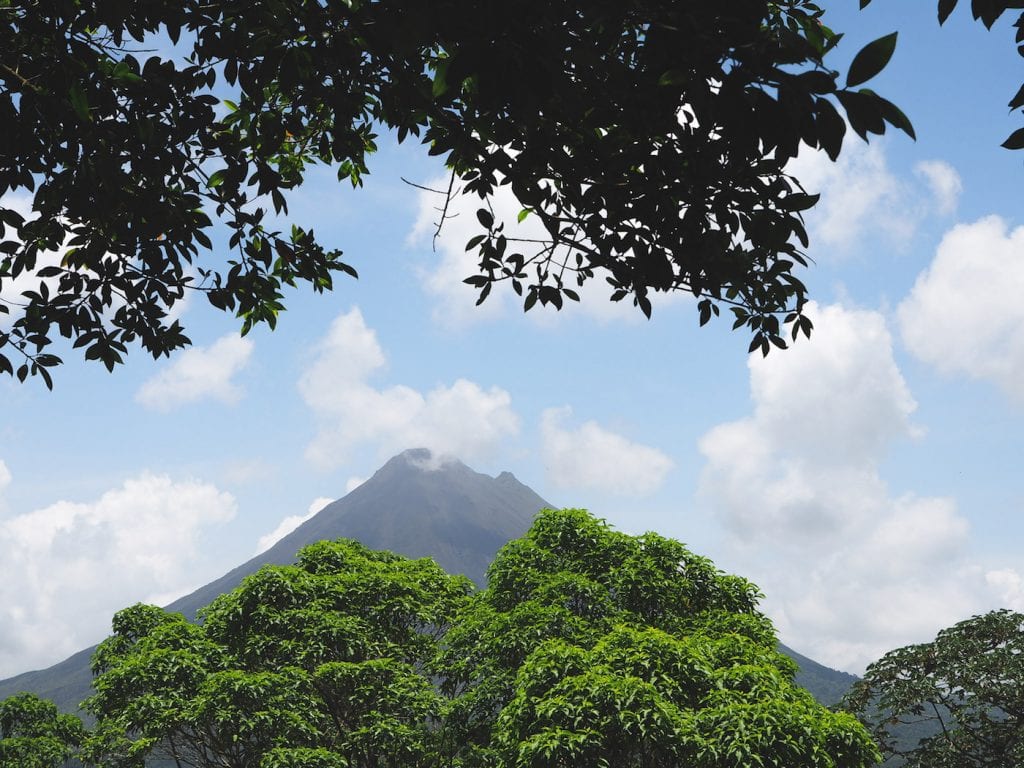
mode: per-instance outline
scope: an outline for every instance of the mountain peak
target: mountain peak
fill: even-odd
[[[458,472],[471,472],[473,471],[452,454],[442,454],[423,447],[417,447],[417,449],[409,449],[391,457],[384,465],[374,473],[375,477],[379,475],[386,477],[398,472],[407,472],[411,470],[419,472],[434,472],[454,470]]]
[[[392,457],[373,476],[346,496],[330,504],[272,547],[263,557],[289,562],[300,547],[317,540],[344,537],[355,538],[374,549],[389,549],[410,557],[433,556],[448,572],[463,573],[482,586],[490,559],[502,544],[525,533],[539,509],[552,506],[507,471],[495,478],[475,471],[454,456],[423,448],[412,448]]]
[[[389,470],[393,471],[400,468],[411,467],[423,471],[435,471],[451,467],[461,469],[468,469],[465,464],[451,454],[439,453],[424,447],[404,450],[386,462],[378,472]]]
[[[404,458],[408,460],[429,460],[432,455],[431,449],[426,447],[413,447],[405,450],[399,453],[395,458]]]

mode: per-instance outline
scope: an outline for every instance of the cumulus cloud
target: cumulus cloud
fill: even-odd
[[[889,649],[932,637],[938,629],[1003,603],[999,587],[970,553],[970,527],[951,498],[892,493],[879,467],[894,442],[913,438],[919,431],[911,419],[916,404],[893,358],[892,339],[883,317],[877,312],[811,305],[816,334],[782,355],[752,356],[749,362],[753,411],[748,417],[717,426],[704,435],[699,446],[706,459],[700,482],[701,496],[723,522],[729,534],[731,555],[767,594],[765,608],[775,620],[784,641],[832,666],[857,671]]]
[[[238,401],[242,393],[234,378],[248,363],[253,350],[253,342],[236,334],[227,334],[207,347],[193,347],[177,353],[172,361],[165,368],[142,384],[135,396],[136,401],[148,408],[165,411],[190,403],[206,399],[212,399],[231,404]]]
[[[266,551],[305,522],[313,517],[334,500],[326,497],[318,497],[309,505],[307,513],[303,515],[296,515],[285,517],[274,530],[263,536],[258,540],[254,555],[258,555]]]
[[[419,271],[424,291],[434,299],[433,320],[444,328],[459,329],[504,316],[511,311],[522,314],[522,299],[515,294],[509,284],[498,284],[483,303],[477,307],[478,290],[464,283],[465,278],[478,273],[476,250],[466,252],[465,245],[471,238],[483,232],[476,216],[477,210],[486,205],[475,195],[456,195],[449,204],[446,218],[438,236],[434,239],[444,202],[444,196],[425,190],[420,192],[417,220],[407,239],[408,244],[415,246],[431,243],[437,254],[435,264]],[[628,298],[618,302],[610,302],[611,289],[599,272],[594,278],[577,287],[574,280],[568,286],[580,295],[581,302],[566,301],[561,312],[538,305],[526,315],[535,323],[549,324],[568,314],[582,314],[599,322],[641,322],[644,317]],[[520,223],[517,218],[522,208],[508,185],[497,188],[489,203],[497,221],[504,222],[507,237],[538,241],[549,237],[537,216],[529,215]],[[685,295],[656,293],[651,296],[655,309],[686,299]],[[528,254],[536,251],[536,243],[509,243],[509,247]],[[448,178],[438,178],[424,186],[439,190],[447,188]]]
[[[386,358],[373,330],[367,326],[358,308],[337,317],[324,339],[317,345],[315,357],[302,375],[298,384],[301,395],[318,418],[319,430],[305,453],[315,465],[328,469],[343,464],[357,445],[373,444],[384,456],[412,447],[427,447],[437,454],[458,456],[470,461],[490,456],[508,438],[518,433],[520,420],[513,410],[509,393],[495,385],[487,389],[474,382],[460,378],[450,385],[440,385],[425,393],[404,385],[377,388],[369,380],[386,366]]]
[[[164,475],[142,474],[88,502],[58,501],[46,507],[0,520],[0,548],[5,554],[4,580],[0,581],[0,678],[52,663],[102,638],[109,630],[111,615],[121,608],[138,601],[169,600],[208,580],[219,565],[201,562],[197,554],[198,535],[204,528],[229,521],[236,513],[235,498],[207,483],[192,480],[176,481]]]
[[[673,466],[672,460],[660,450],[634,442],[623,436],[605,429],[593,421],[588,421],[576,428],[566,427],[565,423],[573,415],[570,407],[546,409],[542,414],[541,433],[546,481],[557,488],[586,488],[621,494],[641,495],[653,492],[660,486]]]
[[[958,225],[945,234],[931,264],[918,278],[908,297],[899,305],[898,316],[903,342],[914,355],[942,371],[991,381],[1016,398],[1024,402],[1024,305],[1020,298],[1024,293],[1024,226],[1011,230],[1004,220],[996,216],[990,216],[973,223]]]
[[[897,177],[888,166],[884,140],[868,144],[855,141],[845,145],[841,157],[833,163],[824,152],[803,147],[799,156],[787,166],[787,171],[793,174],[809,192],[822,194],[819,204],[806,215],[813,245],[827,247],[832,252],[851,252],[869,232],[878,232],[896,245],[907,242],[924,218],[931,213],[950,214],[955,208],[961,186],[959,175],[951,166],[941,161],[920,162],[915,170],[926,187]]]

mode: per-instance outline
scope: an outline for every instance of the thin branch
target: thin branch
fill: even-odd
[[[450,175],[448,189],[445,195],[445,202],[441,212],[441,216],[432,239],[432,249],[436,252],[436,243],[440,236],[444,222],[449,218],[448,214],[448,210],[451,203],[456,175],[454,168],[453,168]]]
[[[429,192],[435,194],[445,196],[445,202],[443,207],[438,209],[441,213],[441,217],[436,227],[432,240],[432,250],[436,251],[436,243],[440,235],[445,221],[450,218],[454,218],[457,214],[449,216],[448,211],[451,203],[456,175],[453,168],[450,176],[447,191],[440,190],[418,184],[400,176],[401,180],[408,185],[420,190]]]
[[[41,94],[42,90],[29,80],[27,79],[16,70],[5,64],[0,64],[0,68],[1,68],[9,73],[19,81],[23,87],[34,91]]]

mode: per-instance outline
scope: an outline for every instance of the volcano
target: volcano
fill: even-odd
[[[300,548],[324,539],[353,538],[373,549],[385,549],[413,558],[432,556],[447,572],[465,574],[479,586],[485,586],[487,566],[503,544],[526,533],[539,509],[553,506],[507,471],[493,477],[477,472],[455,459],[440,459],[425,449],[410,449],[392,458],[364,483],[327,506],[267,550],[210,583],[165,607],[194,619],[198,609],[210,603],[215,597],[238,586],[243,579],[267,564],[291,564]],[[72,712],[92,693],[89,662],[95,647],[85,649],[49,668],[25,673],[0,682],[0,700],[23,690],[53,700],[62,710]],[[783,646],[782,650],[796,660],[801,669],[796,680],[825,704],[835,703],[856,679],[853,675],[832,670]]]

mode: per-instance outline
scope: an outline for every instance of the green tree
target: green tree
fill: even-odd
[[[1018,768],[1024,761],[1024,615],[1003,609],[967,620],[939,632],[935,641],[894,650],[872,665],[844,701],[845,708],[858,713],[877,738],[887,756],[902,758],[908,768]],[[926,734],[918,740],[907,738],[908,730]]]
[[[21,693],[0,702],[0,765],[21,768],[56,768],[71,765],[85,736],[85,730],[80,719],[74,715],[59,713],[55,704],[29,693]]]
[[[354,541],[324,542],[302,549],[295,566],[265,567],[205,609],[198,625],[152,606],[138,605],[116,614],[113,635],[99,646],[93,660],[95,694],[84,707],[97,717],[98,726],[85,751],[100,766],[141,766],[146,756],[162,757],[193,768],[383,768],[424,766],[442,700],[421,669],[434,655],[446,622],[471,586],[466,578],[448,576],[431,560],[410,560],[385,552],[372,552]]]
[[[785,345],[786,331],[810,333],[805,288],[796,273],[808,241],[800,214],[817,200],[784,171],[801,142],[838,156],[846,128],[842,112],[860,137],[884,132],[887,124],[913,134],[901,110],[862,85],[884,67],[895,46],[895,33],[864,48],[843,80],[825,61],[841,37],[824,25],[822,8],[809,0],[708,2],[520,0],[510,3],[450,0],[419,4],[395,0],[164,0],[37,3],[0,0],[0,125],[0,194],[17,190],[32,196],[31,217],[7,205],[0,208],[0,310],[11,315],[0,337],[0,371],[45,378],[60,359],[49,348],[61,336],[113,369],[133,342],[159,357],[189,343],[182,326],[167,314],[189,289],[202,291],[214,306],[237,313],[244,333],[255,323],[275,324],[287,287],[302,283],[327,291],[336,272],[356,274],[351,265],[300,226],[276,230],[267,210],[287,215],[287,198],[312,163],[330,164],[355,186],[361,182],[380,131],[418,138],[452,170],[450,190],[480,197],[480,233],[467,244],[478,256],[479,273],[469,278],[484,300],[495,282],[508,281],[525,303],[561,306],[586,279],[605,277],[613,300],[629,299],[649,315],[651,292],[683,290],[695,295],[702,324],[727,305],[753,336],[751,349]],[[548,234],[542,242],[520,242],[490,208],[490,196],[508,184],[527,214],[538,217]],[[176,54],[143,58],[142,50],[171,40]],[[66,242],[68,249],[56,264],[42,261]]]
[[[303,549],[295,566],[265,568],[207,607],[198,626],[151,606],[135,606],[117,614],[113,635],[100,646],[94,660],[96,695],[86,703],[99,722],[86,751],[103,768],[140,766],[147,756],[171,758],[180,766],[246,768],[460,767],[588,766],[733,768],[755,764],[768,767],[861,768],[874,764],[878,750],[853,715],[825,710],[793,682],[794,664],[777,652],[774,630],[756,608],[758,592],[750,582],[721,573],[677,542],[651,534],[628,537],[579,510],[542,511],[526,536],[505,546],[490,570],[490,588],[474,594],[467,579],[445,575],[431,560],[412,561],[347,541],[325,542]]]
[[[625,768],[760,766],[868,766],[878,757],[873,743],[850,715],[831,713],[793,683],[795,664],[778,652],[772,624],[755,609],[760,593],[750,581],[720,573],[709,560],[693,555],[680,543],[651,533],[629,537],[580,510],[542,511],[528,534],[502,548],[489,571],[489,587],[464,609],[445,640],[438,670],[451,703],[443,730],[456,764],[466,766],[615,766]]]

